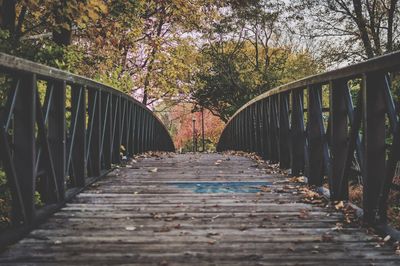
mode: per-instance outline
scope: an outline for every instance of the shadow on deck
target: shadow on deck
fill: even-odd
[[[158,158],[148,158],[129,163],[126,167],[117,169],[79,195],[45,223],[0,255],[0,263],[8,264],[41,265],[45,264],[66,265],[88,264],[105,265],[115,264],[198,265],[322,265],[400,265],[400,259],[389,245],[380,245],[378,238],[351,224],[341,226],[344,219],[343,214],[327,207],[303,203],[302,195],[288,177],[258,167],[252,159],[231,155],[211,154],[168,155]]]

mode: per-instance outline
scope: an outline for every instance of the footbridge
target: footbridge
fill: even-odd
[[[0,233],[0,264],[9,265],[319,265],[399,265],[398,231],[389,225],[387,213],[390,193],[400,188],[394,181],[400,153],[398,98],[393,97],[399,82],[397,73],[400,69],[400,53],[393,53],[358,64],[310,77],[279,87],[255,98],[240,109],[228,122],[218,142],[218,153],[198,153],[176,154],[170,135],[159,119],[147,108],[129,96],[113,88],[86,78],[4,54],[0,54],[0,77],[3,87],[0,114],[0,165],[6,175],[7,182],[0,188],[5,197],[0,200],[9,204],[7,211],[11,221]],[[362,199],[358,207],[349,202],[349,184],[355,180],[362,186]]]

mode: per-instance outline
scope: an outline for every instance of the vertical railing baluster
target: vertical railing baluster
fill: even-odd
[[[19,184],[23,201],[26,217],[16,217],[17,222],[23,220],[27,223],[32,222],[35,216],[35,204],[34,199],[36,176],[35,166],[36,160],[35,129],[36,113],[36,94],[37,92],[36,88],[37,84],[36,75],[32,74],[26,74],[21,77],[20,85],[21,89],[17,95],[15,104],[14,115],[14,161],[15,169]],[[19,212],[14,212],[14,215],[19,215]]]
[[[106,92],[102,92],[101,103],[101,107],[102,135],[101,146],[103,161],[104,169],[111,169],[112,150],[111,147],[112,139],[111,141],[112,135],[112,128],[113,130],[112,123],[112,94]]]
[[[278,136],[279,128],[278,123],[277,104],[276,97],[272,96],[270,99],[271,124],[271,161],[275,163],[279,161],[279,141]]]
[[[139,114],[139,124],[138,122],[139,128],[138,128],[139,130],[138,137],[139,151],[138,149],[139,153],[145,152],[144,151],[144,147],[143,143],[144,137],[144,130],[143,121],[144,123],[143,114],[143,108],[140,108],[139,111],[138,116]]]
[[[116,164],[120,163],[121,161],[120,151],[121,147],[121,120],[122,114],[121,116],[122,110],[122,97],[120,96],[116,96],[115,98],[115,102],[114,107],[115,105],[114,124],[114,131],[113,136],[114,134],[113,141],[113,163]]]
[[[364,168],[363,200],[364,216],[365,221],[371,223],[375,222],[378,205],[379,195],[385,173],[386,156],[385,147],[385,101],[384,97],[385,77],[383,73],[369,73],[363,77],[362,82],[363,119],[364,135],[364,158],[363,162]]]
[[[87,163],[86,154],[86,110],[86,89],[81,86],[72,86],[71,91],[71,117],[72,117],[70,129],[70,141],[69,145],[70,149],[69,157],[72,164],[72,176],[76,187],[77,186],[84,186],[85,182],[86,168]],[[71,174],[68,170],[67,175]],[[70,167],[68,162],[67,164],[68,168]]]
[[[128,103],[125,98],[121,98],[122,102],[121,115],[121,125],[120,140],[121,152],[125,157],[126,153],[126,145],[125,140],[126,142],[127,126],[128,113],[127,111],[128,107]]]
[[[390,147],[387,161],[386,166],[386,173],[380,193],[379,200],[379,210],[378,208],[380,222],[385,223],[387,222],[387,216],[388,200],[394,179],[396,174],[396,170],[397,164],[400,159],[400,136],[398,115],[398,109],[395,104],[393,98],[391,90],[392,85],[388,75],[386,75],[384,92],[385,96],[385,103],[388,116],[390,123],[391,132],[393,136],[393,140]]]
[[[291,165],[292,175],[297,176],[301,174],[304,170],[305,159],[304,152],[305,141],[304,136],[304,131],[303,108],[303,88],[292,91],[292,103],[291,126]]]
[[[101,172],[101,158],[100,154],[101,138],[101,96],[100,91],[95,90],[91,88],[88,89],[89,106],[88,108],[89,112],[89,116],[90,134],[89,138],[90,142],[89,149],[89,156],[88,161],[90,162],[89,166],[89,172],[88,172],[90,176],[99,176]]]
[[[345,99],[348,88],[346,80],[339,80],[330,83],[330,115],[331,125],[330,129],[331,141],[331,161],[329,175],[329,185],[331,193],[330,195],[332,200],[343,200],[348,198],[348,187],[346,183],[341,184],[345,187],[340,188],[340,178],[343,167],[345,168],[347,136],[348,126],[347,115],[347,111]]]
[[[58,190],[58,196],[59,200],[63,200],[65,197],[65,192],[66,150],[66,119],[65,114],[66,92],[66,84],[65,80],[60,82],[53,82],[53,91],[52,102],[50,106],[50,109],[48,121],[48,137],[50,146],[51,154],[52,159],[53,157],[54,168]]]
[[[323,123],[322,112],[322,88],[320,84],[315,86],[311,86],[308,90],[308,137],[309,159],[309,169],[308,176],[310,185],[322,186],[323,182],[324,170],[324,135],[325,135]]]
[[[133,104],[131,105],[130,116],[130,133],[128,136],[128,144],[129,150],[128,148],[129,154],[127,155],[132,156],[133,156],[134,152],[134,143],[135,125],[135,121],[134,117],[135,113],[135,105]]]
[[[272,151],[271,146],[272,146],[271,141],[271,133],[270,114],[270,102],[268,97],[267,99],[265,99],[264,111],[265,115],[265,125],[266,125],[265,129],[266,147],[266,154],[265,158],[268,160],[270,160],[272,155]]]
[[[279,158],[280,168],[285,169],[290,168],[290,141],[289,116],[289,93],[282,93],[277,96],[279,96]]]

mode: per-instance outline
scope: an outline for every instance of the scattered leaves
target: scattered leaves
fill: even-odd
[[[150,172],[154,172],[152,173],[158,172],[158,168],[153,168],[148,171]]]

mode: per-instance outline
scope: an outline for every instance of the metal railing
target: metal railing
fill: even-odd
[[[22,232],[60,207],[64,202],[98,177],[111,170],[113,164],[119,164],[123,157],[152,150],[165,151],[174,151],[174,145],[168,132],[161,122],[148,108],[129,96],[108,86],[83,77],[8,55],[0,53],[0,73],[4,90],[8,91],[5,103],[0,112],[0,163],[7,176],[7,185],[11,193],[11,217],[15,228],[25,228],[17,232]],[[39,192],[42,207],[38,208],[35,196]],[[12,238],[5,232],[2,236],[2,240]]]
[[[332,200],[346,200],[349,196],[349,177],[352,165],[358,165],[363,186],[363,196],[362,203],[365,221],[369,223],[384,224],[387,219],[387,203],[389,191],[396,186],[392,184],[400,154],[399,133],[399,111],[392,96],[394,86],[399,86],[399,78],[396,72],[400,70],[400,53],[397,52],[336,70],[305,78],[269,91],[253,99],[236,112],[227,124],[221,136],[217,147],[217,151],[236,150],[256,152],[269,161],[279,162],[281,169],[291,169],[291,174],[295,176],[303,175],[307,177],[309,184],[321,187],[326,176]]]

